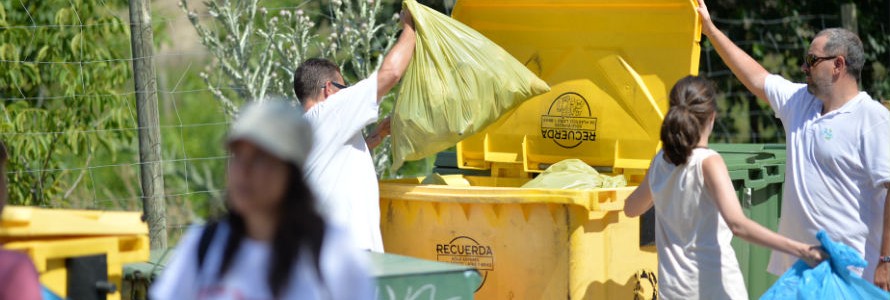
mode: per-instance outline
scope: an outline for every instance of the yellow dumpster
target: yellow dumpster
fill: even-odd
[[[457,145],[458,168],[490,171],[491,176],[464,176],[447,180],[461,185],[423,185],[420,178],[380,182],[381,226],[386,252],[474,266],[483,274],[483,284],[476,293],[478,299],[613,299],[653,298],[652,274],[657,268],[656,252],[650,241],[640,240],[644,232],[651,237],[651,228],[640,227],[641,220],[626,218],[621,211],[625,200],[642,178],[659,146],[659,128],[668,106],[667,95],[672,84],[684,76],[698,73],[700,26],[693,1],[667,0],[653,1],[601,1],[458,0],[452,16],[488,36],[552,86],[549,93],[532,98],[482,132],[466,139]],[[632,187],[591,190],[524,189],[519,187],[552,164],[567,158],[577,158],[605,173],[625,176]]]
[[[30,256],[40,276],[41,283],[55,293],[65,298],[78,299],[120,299],[119,289],[121,285],[123,264],[148,260],[149,254],[148,226],[141,220],[141,213],[51,209],[10,206],[4,208],[0,221],[0,241],[5,249],[23,252]]]

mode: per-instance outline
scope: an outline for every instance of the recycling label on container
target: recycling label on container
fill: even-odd
[[[444,244],[436,244],[437,261],[443,262],[459,264],[473,267],[479,270],[494,271],[494,254],[490,245],[482,245],[472,238],[464,236],[459,236]]]
[[[543,138],[552,140],[558,145],[564,148],[574,148],[587,141],[592,142],[596,140],[596,132],[597,118],[592,116],[590,105],[584,97],[577,93],[573,92],[566,92],[554,99],[546,114],[541,116],[541,121],[540,130]]]

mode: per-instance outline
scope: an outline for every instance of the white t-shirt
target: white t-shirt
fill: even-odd
[[[711,194],[704,183],[702,164],[705,159],[718,154],[711,149],[694,149],[686,164],[677,166],[666,161],[663,157],[663,152],[659,151],[653,160],[649,170],[648,181],[652,194],[657,217],[655,230],[658,255],[658,293],[661,299],[748,299],[747,291],[731,242],[733,235],[721,215]]]
[[[816,234],[819,229],[826,230],[830,238],[848,245],[864,254],[869,266],[864,270],[863,277],[871,281],[879,255],[883,218],[882,214],[887,190],[882,185],[890,180],[890,112],[863,91],[842,107],[822,116],[822,101],[808,92],[805,84],[796,84],[776,75],[769,75],[765,82],[765,91],[772,108],[784,124],[788,147],[786,174],[779,226],[779,234],[810,244],[817,244]],[[768,271],[780,276],[796,261],[796,257],[773,250]]]
[[[329,220],[348,229],[354,238],[355,245],[363,249],[369,249],[376,252],[384,252],[380,228],[379,191],[376,174],[371,155],[362,135],[362,128],[377,121],[378,115],[377,88],[377,72],[355,85],[335,93],[322,102],[315,105],[305,114],[305,118],[314,126],[315,145],[304,166],[309,181],[318,198],[320,210]]]
[[[229,270],[221,280],[216,279],[229,230],[227,223],[220,223],[207,250],[202,269],[197,269],[198,253],[198,245],[204,226],[192,227],[181,240],[175,255],[151,288],[150,295],[152,299],[201,299],[212,300],[235,299],[273,299],[267,280],[269,269],[271,249],[269,244],[249,239],[243,240]],[[323,283],[319,281],[314,266],[308,262],[309,250],[303,250],[292,270],[291,276],[286,284],[282,299],[373,299],[373,282],[369,275],[366,255],[352,245],[344,231],[329,226],[326,231],[321,253],[320,267]]]

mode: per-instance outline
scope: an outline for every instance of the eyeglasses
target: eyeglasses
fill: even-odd
[[[343,84],[338,83],[334,81],[330,81],[330,82],[333,86],[338,88],[339,89],[343,89],[348,88],[348,84],[345,83]],[[323,85],[321,88],[325,88],[326,86]]]
[[[804,57],[804,61],[808,68],[812,68],[821,61],[833,59],[837,58],[839,56],[832,56],[820,57],[813,54],[808,54]]]

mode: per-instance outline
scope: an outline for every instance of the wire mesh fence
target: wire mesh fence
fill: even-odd
[[[0,71],[0,134],[0,138],[7,143],[11,158],[9,172],[12,203],[49,207],[139,210],[142,206],[139,174],[138,131],[132,65],[134,59],[130,48],[129,23],[121,15],[127,5],[102,2],[23,2],[6,3],[5,15],[0,24]],[[152,18],[159,42],[153,59],[157,70],[160,123],[164,188],[171,238],[176,238],[189,223],[223,209],[223,175],[227,157],[222,141],[230,119],[200,75],[210,67],[217,67],[199,42],[185,14],[173,7]],[[716,23],[747,52],[751,53],[773,72],[800,80],[800,70],[796,70],[816,29],[840,26],[840,15],[799,15],[776,19],[715,19]],[[715,141],[742,143],[784,142],[784,135],[781,124],[763,102],[754,98],[734,77],[706,41],[702,48],[700,73],[716,81],[720,90],[720,117],[714,133]],[[269,8],[273,12],[303,9],[304,5]],[[217,89],[234,89],[219,81]],[[200,12],[196,17],[214,17]]]

